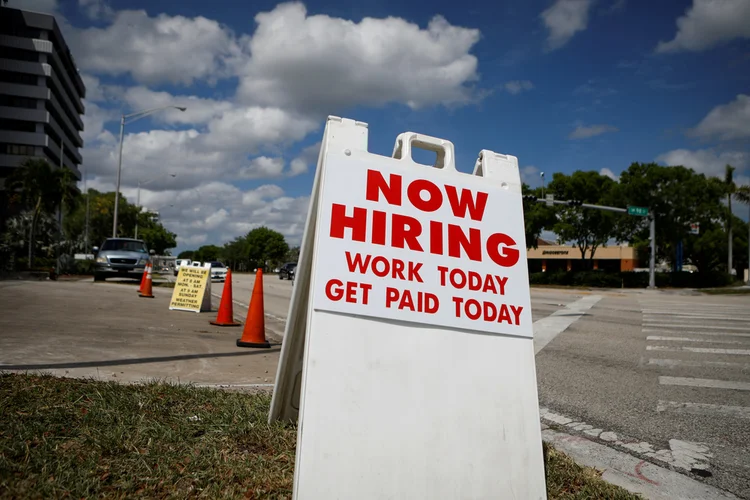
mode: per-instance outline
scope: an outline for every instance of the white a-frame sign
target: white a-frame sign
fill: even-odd
[[[537,393],[520,177],[516,157],[481,150],[473,174],[456,171],[452,142],[413,133],[399,134],[392,158],[368,153],[368,124],[330,116],[325,128],[297,270],[269,419],[299,420],[293,498],[304,499],[546,499]],[[423,166],[411,160],[413,147],[437,152],[436,165]]]

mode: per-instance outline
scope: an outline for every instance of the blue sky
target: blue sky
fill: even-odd
[[[369,122],[371,152],[390,154],[396,134],[410,130],[454,141],[458,168],[469,171],[481,148],[518,156],[524,180],[538,186],[538,171],[569,173],[577,169],[601,171],[616,176],[633,161],[686,165],[709,175],[719,175],[728,161],[737,167],[740,181],[747,181],[750,168],[750,3],[746,0],[547,0],[516,2],[438,1],[420,5],[392,0],[367,3],[329,0],[300,3],[213,1],[11,0],[10,5],[56,12],[88,86],[84,158],[91,186],[112,190],[119,113],[167,104],[188,105],[188,113],[160,113],[127,126],[122,191],[132,200],[137,181],[155,178],[142,193],[143,205],[161,209],[165,224],[179,235],[180,248],[223,242],[262,223],[282,231],[293,244],[300,239],[324,117],[332,114]]]

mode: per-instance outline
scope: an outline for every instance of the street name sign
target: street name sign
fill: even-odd
[[[690,233],[696,235],[698,235],[700,232],[700,224],[698,223],[691,223],[690,226]]]
[[[383,498],[546,498],[542,453],[520,177],[516,157],[482,150],[472,175],[456,171],[452,142],[411,132],[398,135],[392,158],[367,152],[367,124],[330,116],[325,127],[268,421],[299,419],[293,497],[299,499],[338,498],[376,499]],[[413,147],[438,153],[434,168],[412,161]]]
[[[546,205],[549,206],[553,206],[554,204],[554,194],[546,194]]]
[[[182,310],[196,312],[207,312],[211,310],[211,295],[210,264],[205,264],[204,267],[197,267],[181,266],[179,270],[169,307],[170,310]]]
[[[628,206],[627,208],[627,212],[629,215],[638,216],[648,216],[648,212],[649,214],[648,208],[644,207],[632,206]]]

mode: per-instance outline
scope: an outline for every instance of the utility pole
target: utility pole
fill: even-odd
[[[84,165],[84,190],[86,198],[85,222],[84,241],[84,251],[87,256],[89,252],[89,207],[90,197],[87,188],[87,173]]]
[[[62,239],[62,228],[63,216],[62,199],[61,195],[60,201],[58,205],[58,240],[57,244],[56,275],[59,276],[60,274],[60,247]],[[62,136],[60,139],[60,171],[64,168],[63,160],[64,156],[64,144]]]

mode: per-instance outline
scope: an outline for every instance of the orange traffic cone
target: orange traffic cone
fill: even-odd
[[[151,262],[147,263],[142,274],[142,277],[138,291],[139,294],[143,293],[145,285],[147,274],[147,272],[150,266],[150,263]]]
[[[210,321],[210,324],[218,326],[239,326],[242,324],[234,321],[233,312],[232,285],[231,269],[228,268],[223,291],[216,321]]]
[[[146,270],[146,280],[143,289],[139,294],[140,297],[149,298],[154,298],[154,295],[152,293],[152,279],[151,266],[148,266]]]
[[[256,277],[243,332],[242,337],[235,342],[238,347],[264,348],[271,348],[270,344],[265,337],[264,311],[263,294],[263,276],[262,271],[259,267],[256,272]]]

